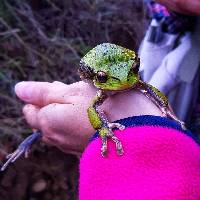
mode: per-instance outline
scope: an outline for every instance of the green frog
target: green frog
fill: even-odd
[[[157,89],[151,85],[142,81],[139,74],[140,60],[134,51],[125,48],[114,44],[104,43],[97,46],[91,50],[81,59],[79,71],[81,79],[91,83],[98,89],[96,96],[93,100],[91,105],[87,111],[90,122],[94,129],[98,131],[102,142],[101,152],[102,156],[107,156],[107,139],[110,138],[116,145],[116,150],[118,155],[124,155],[123,147],[121,141],[117,138],[112,130],[113,128],[117,128],[122,130],[126,127],[118,123],[110,123],[107,118],[103,111],[100,109],[100,105],[111,95],[117,92],[121,92],[127,90],[136,90],[141,92],[158,106],[161,110],[164,116],[168,116],[176,121],[185,129],[185,124],[177,118],[173,112],[166,96],[161,92]]]
[[[114,94],[118,92],[122,92],[128,90],[136,90],[141,92],[158,106],[162,110],[163,116],[167,116],[177,121],[185,130],[185,124],[176,117],[171,108],[169,104],[168,100],[164,94],[154,87],[142,81],[139,74],[140,61],[138,57],[134,51],[125,48],[114,44],[104,43],[97,46],[91,50],[81,59],[79,68],[80,78],[85,81],[89,82],[95,86],[98,90],[96,95],[87,111],[90,122],[94,129],[98,131],[102,142],[101,153],[103,157],[107,155],[107,140],[110,139],[116,144],[116,148],[117,154],[121,156],[124,152],[122,142],[117,138],[112,130],[113,128],[117,128],[122,130],[126,127],[118,123],[113,123],[109,122],[106,116],[100,107],[103,103],[109,96]],[[25,139],[19,146],[17,150],[7,156],[8,159],[1,169],[3,171],[9,164],[13,162],[23,154],[27,155],[31,145],[42,136],[41,132],[37,130],[33,130],[35,132]]]

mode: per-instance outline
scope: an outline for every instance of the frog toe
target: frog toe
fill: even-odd
[[[108,123],[108,126],[110,129],[117,128],[120,130],[124,130],[125,128],[125,126],[119,123]]]

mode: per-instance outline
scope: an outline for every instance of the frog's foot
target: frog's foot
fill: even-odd
[[[168,116],[180,124],[182,129],[184,130],[188,130],[187,129],[184,122],[178,119],[174,113],[171,108],[161,108],[161,110],[163,114],[164,117],[167,117]]]
[[[116,146],[117,153],[119,156],[123,155],[124,152],[122,144],[120,140],[115,136],[113,132],[110,132],[109,137],[115,142]]]
[[[24,140],[18,147],[14,152],[6,156],[7,160],[8,159],[5,164],[1,167],[1,171],[4,171],[9,165],[9,164],[14,162],[20,157],[24,154],[26,158],[27,158],[30,151],[31,146],[35,141],[41,137],[41,133],[37,131],[35,132]]]
[[[124,130],[125,128],[125,126],[120,124],[121,123],[108,123],[109,130],[110,128],[112,130],[114,128],[118,128],[120,130]]]
[[[107,139],[109,138],[114,142],[116,146],[117,154],[121,156],[124,153],[121,141],[116,137],[112,130],[114,128],[119,128],[120,130],[124,130],[125,128],[126,127],[118,123],[109,123],[107,124],[108,128],[104,127],[100,130],[100,134],[102,142],[101,153],[101,154],[104,158],[107,154]]]
[[[179,122],[183,130],[187,130],[187,129],[184,122],[182,121]]]
[[[101,154],[103,158],[104,157],[107,156],[107,137],[105,136],[101,138],[102,140]]]
[[[123,147],[121,141],[114,135],[115,134],[111,132],[110,131],[108,135],[101,138],[102,140],[101,154],[103,158],[104,157],[107,156],[107,139],[110,138],[111,138],[113,142],[115,142],[117,154],[120,156],[123,155],[124,152]]]
[[[167,112],[166,108],[162,107],[161,106],[162,117],[167,117]]]
[[[115,142],[116,146],[117,154],[121,156],[124,153],[121,141],[116,137],[112,131],[113,128],[118,128],[120,130],[124,130],[125,128],[125,126],[120,124],[121,123],[108,123],[108,127],[112,130],[109,132],[109,137],[111,137],[111,139]]]

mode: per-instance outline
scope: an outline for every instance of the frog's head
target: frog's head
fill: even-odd
[[[92,81],[95,86],[100,89],[105,90],[123,90],[128,89],[134,86],[139,80],[139,59],[136,55],[135,52],[117,45],[108,43],[104,43],[97,46],[91,50],[81,59],[80,64],[79,70],[80,76],[82,80],[88,80]]]

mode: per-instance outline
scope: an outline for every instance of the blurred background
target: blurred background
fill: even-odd
[[[5,160],[5,156],[14,150],[21,141],[30,134],[31,130],[25,121],[22,114],[23,103],[15,96],[14,87],[17,82],[25,80],[40,81],[46,81],[51,82],[57,80],[68,84],[79,80],[77,69],[80,59],[87,51],[98,44],[105,42],[115,43],[129,48],[137,50],[146,30],[149,19],[146,10],[146,8],[141,0],[79,0],[75,1],[71,0],[0,0],[0,111],[0,159],[1,165]],[[77,199],[78,171],[78,160],[75,156],[65,154],[55,148],[45,146],[42,142],[33,147],[33,151],[29,159],[22,158],[18,160],[4,172],[0,172],[0,199],[5,200],[22,200],[26,199],[35,200],[58,200]]]

